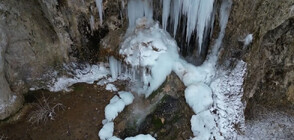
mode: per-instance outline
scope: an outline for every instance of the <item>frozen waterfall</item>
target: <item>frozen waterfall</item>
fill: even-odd
[[[189,44],[192,38],[197,41],[198,51],[199,55],[201,53],[204,40],[208,37],[211,32],[212,27],[214,22],[214,12],[215,0],[162,0],[162,18],[161,20],[163,29],[167,30],[168,25],[174,28],[169,32],[172,32],[175,38],[179,24],[181,24],[181,18],[184,16],[186,20],[185,23],[185,32],[184,37],[187,44]],[[128,7],[128,11],[129,27],[134,27],[136,19],[141,18],[139,17],[144,17],[152,19],[153,15],[153,6],[152,0],[129,0]],[[197,34],[193,36],[194,32]]]

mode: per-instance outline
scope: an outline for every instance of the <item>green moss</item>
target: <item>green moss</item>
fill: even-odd
[[[152,125],[154,126],[155,130],[156,130],[160,129],[163,125],[163,124],[160,118],[159,118],[155,116],[154,116],[152,120]]]

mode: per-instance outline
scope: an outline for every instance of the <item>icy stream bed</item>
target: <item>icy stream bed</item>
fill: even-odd
[[[175,18],[178,13],[169,13],[170,8],[181,10],[184,15],[188,16],[187,37],[188,41],[192,32],[197,29],[197,35],[199,46],[201,46],[204,29],[210,25],[211,15],[213,11],[214,0],[205,1],[199,0],[194,2],[186,0],[181,3],[176,3],[172,1],[173,7],[169,7],[171,1],[165,1],[163,9],[163,30],[158,22],[153,21],[152,8],[147,0],[142,1],[130,0],[128,4],[128,9],[129,27],[126,33],[124,40],[121,44],[119,52],[123,60],[117,60],[113,57],[109,57],[109,68],[99,65],[90,66],[87,73],[82,70],[77,71],[77,76],[70,78],[61,78],[49,89],[56,91],[71,85],[76,82],[83,82],[92,83],[97,80],[99,85],[107,84],[106,89],[117,92],[115,86],[110,83],[120,79],[128,79],[132,84],[130,92],[118,91],[118,95],[115,95],[105,109],[105,120],[101,123],[105,124],[98,134],[101,140],[116,139],[120,139],[112,135],[115,128],[113,121],[119,113],[123,111],[125,107],[133,102],[134,98],[133,94],[139,94],[147,97],[162,85],[166,78],[171,72],[175,72],[186,87],[185,94],[186,103],[191,107],[195,114],[191,118],[191,129],[194,135],[194,139],[208,140],[209,139],[236,139],[240,130],[244,130],[244,106],[241,100],[243,92],[242,88],[244,75],[246,71],[246,63],[242,61],[238,62],[234,69],[228,70],[217,67],[218,52],[221,46],[232,2],[230,1],[223,1],[220,7],[219,15],[220,27],[219,37],[215,40],[210,53],[207,57],[206,61],[200,66],[195,66],[182,59],[179,54],[179,48],[176,42],[165,29],[168,15]],[[150,135],[139,135],[128,139],[156,139]],[[196,7],[198,13],[196,17],[192,16],[193,10],[193,6]],[[101,1],[96,0],[99,13],[101,13]],[[234,127],[239,126],[238,130]]]

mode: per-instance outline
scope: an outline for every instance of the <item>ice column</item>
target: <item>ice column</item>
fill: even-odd
[[[100,23],[102,26],[103,19],[102,14],[103,16],[103,9],[102,0],[95,0],[97,9],[98,9]]]

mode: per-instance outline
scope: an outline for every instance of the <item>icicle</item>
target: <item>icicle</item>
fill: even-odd
[[[125,8],[125,4],[124,0],[121,0],[121,5],[123,10]]]
[[[168,19],[170,10],[170,4],[171,0],[163,0],[163,5],[162,20],[162,25],[164,30],[166,30],[167,24]]]
[[[184,13],[183,11],[183,13],[187,15],[187,22],[186,37],[186,41],[189,42],[192,34],[197,26],[196,22],[200,20],[196,19],[199,18],[198,13],[200,4],[200,0],[193,0],[188,3],[184,3],[183,8]]]
[[[153,12],[152,1],[146,0],[129,0],[127,9],[129,22],[129,27],[135,27],[136,23],[136,21],[138,18],[145,17],[148,19],[153,19]]]
[[[220,30],[219,35],[213,46],[212,52],[209,57],[208,61],[215,64],[217,60],[217,57],[220,46],[221,48],[222,41],[224,37],[225,33],[225,31],[229,17],[231,8],[232,2],[231,0],[223,0],[222,4],[221,5],[219,13],[220,13],[219,22],[220,20]]]
[[[207,26],[210,25],[209,22],[211,18],[211,15],[213,11],[214,0],[200,0],[200,3],[198,15],[197,30],[197,34],[199,49],[199,55],[201,52],[201,48],[203,40],[204,35],[204,31]]]
[[[94,16],[92,14],[90,17],[90,23],[91,31],[93,31],[95,27],[95,25]]]
[[[173,2],[171,11],[170,15],[171,13],[171,18],[173,22],[173,33],[174,37],[175,37],[177,30],[178,25],[180,18],[182,5],[183,1],[181,0],[173,0]]]
[[[184,0],[182,4],[182,12],[187,18],[186,37],[186,41],[189,42],[193,33],[193,32],[197,31],[197,37],[199,49],[199,53],[201,52],[201,48],[204,38],[205,34],[207,34],[205,30],[205,29],[212,28],[209,26],[212,26],[211,22],[210,22],[213,17],[212,14],[213,12],[214,0]],[[178,4],[175,4],[176,7],[179,7]],[[177,26],[176,23],[175,26]],[[175,30],[174,33],[176,32]]]
[[[103,5],[102,0],[95,0],[96,4],[96,6],[98,10],[99,15],[100,23],[102,26],[103,19],[102,14],[103,16],[103,7],[102,3]]]
[[[115,79],[117,79],[119,74],[121,73],[119,73],[120,71],[120,65],[121,67],[120,62],[118,62],[112,55],[109,59],[109,64],[112,78]]]

